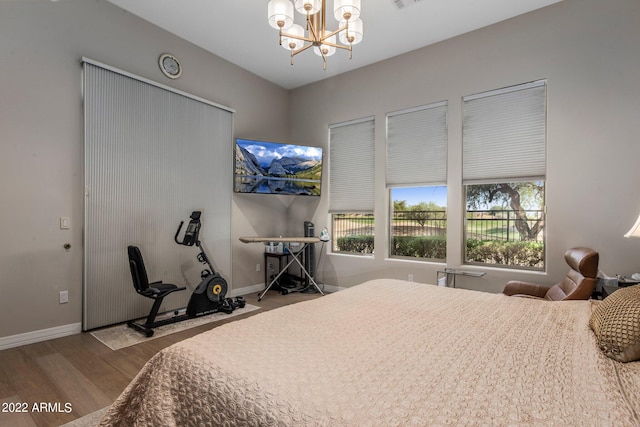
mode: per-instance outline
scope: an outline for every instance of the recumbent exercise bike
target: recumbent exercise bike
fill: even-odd
[[[229,298],[225,297],[228,290],[227,282],[220,274],[216,272],[199,240],[199,233],[201,226],[201,211],[193,211],[182,241],[177,240],[185,221],[181,221],[174,238],[176,243],[186,246],[196,246],[201,250],[197,257],[198,261],[209,266],[201,271],[201,281],[193,292],[186,307],[184,314],[179,315],[181,310],[174,310],[174,316],[160,320],[155,320],[164,297],[174,292],[188,289],[160,281],[149,283],[141,252],[137,246],[128,246],[128,254],[131,273],[136,292],[143,296],[154,299],[154,303],[144,324],[128,320],[127,325],[143,333],[148,337],[152,336],[156,327],[217,312],[232,313],[235,309],[244,307],[246,303],[243,297]]]

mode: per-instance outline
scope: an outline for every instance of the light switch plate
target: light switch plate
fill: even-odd
[[[68,217],[60,217],[60,229],[70,229],[70,218]]]

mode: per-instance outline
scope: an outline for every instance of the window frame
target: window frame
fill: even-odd
[[[547,180],[546,175],[547,113],[547,83],[544,79],[463,97],[462,132],[462,144],[463,158],[462,177],[464,204],[463,215],[463,263],[468,265],[527,270],[546,271],[547,230],[546,205]],[[542,183],[543,193],[541,202],[542,228],[542,267],[474,261],[469,261],[469,187],[474,185],[528,183]]]
[[[495,263],[469,260],[469,226],[468,191],[469,185],[484,185],[482,184],[469,184],[464,186],[464,191],[465,203],[463,225],[463,257],[465,265],[481,266],[508,269],[534,271],[540,272],[546,270],[546,253],[547,247],[546,243],[547,239],[546,226],[546,181],[519,181],[518,184],[525,183],[534,183],[532,184],[542,183],[543,192],[540,209],[524,209],[525,212],[536,211],[541,215],[543,223],[542,229],[537,234],[543,233],[541,241],[536,240],[532,242],[542,243],[542,250],[540,255],[542,266],[530,266],[519,264],[515,264]],[[507,236],[509,235],[509,225],[512,221],[515,225],[516,218],[511,219],[508,215],[506,220],[502,219],[494,220],[490,219],[486,221],[506,221],[507,227]],[[523,242],[523,240],[511,240],[507,237],[507,241],[501,239],[495,240],[484,240],[492,242],[498,241],[515,242]],[[500,212],[516,212],[512,209],[505,209]],[[493,209],[485,209],[483,210],[473,210],[476,211],[489,211]],[[500,184],[514,184],[513,181],[508,183],[497,183]],[[513,232],[518,234],[518,231]],[[532,219],[529,221],[536,221]]]
[[[368,215],[373,220],[372,229],[375,223],[375,217],[374,213],[375,201],[375,116],[371,116],[358,119],[329,125],[329,207],[328,211],[330,219],[332,238],[333,242],[330,248],[330,253],[342,255],[373,256],[374,250],[375,230],[372,234],[371,252],[340,251],[337,245],[340,238],[336,229],[336,220],[338,215],[352,214],[357,215]]]
[[[444,257],[440,258],[436,258],[394,254],[397,237],[421,237],[429,235],[408,235],[395,234],[393,230],[397,227],[395,215],[395,204],[393,198],[393,190],[408,187],[395,186],[388,188],[389,198],[389,221],[388,234],[389,238],[388,242],[389,256],[390,259],[410,260],[415,261],[445,264],[447,259],[447,253],[446,248],[448,229],[448,210],[446,205],[444,211],[444,218],[432,218],[433,221],[445,221],[443,237],[444,237]],[[447,189],[447,185],[425,185],[423,186],[413,186],[407,188],[419,188],[439,187],[444,188],[446,193]],[[424,251],[437,250],[437,248],[429,248],[425,247]],[[416,219],[410,218],[409,221],[420,221],[420,219]],[[434,200],[428,201],[433,202]]]
[[[394,255],[396,243],[395,226],[393,190],[403,188],[447,187],[448,159],[448,101],[445,100],[387,113],[386,117],[386,168],[385,183],[388,195],[387,247],[389,259],[407,259],[425,262],[446,263],[446,252],[447,230],[445,225],[444,238],[445,255],[443,259],[412,256]],[[404,249],[419,252],[423,249],[416,248],[409,249],[409,245]],[[446,218],[447,206],[445,206],[445,222]],[[425,244],[424,251],[428,250]]]

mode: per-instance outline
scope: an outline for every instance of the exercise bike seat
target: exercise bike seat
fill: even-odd
[[[165,283],[158,281],[149,283],[144,263],[140,249],[136,246],[128,246],[129,263],[134,286],[135,289],[139,294],[152,299],[162,298],[171,293],[178,291],[186,290],[186,287],[179,287],[173,284]]]
[[[175,285],[161,282],[161,281],[149,283],[149,286],[147,290],[143,295],[148,297],[155,298],[160,294],[168,295],[168,293],[174,292],[180,290],[185,290],[187,287],[179,287]]]
[[[149,283],[148,278],[142,256],[138,247],[134,246],[128,246],[127,248],[129,263],[134,286],[137,293],[145,297],[153,299],[154,302],[144,324],[138,323],[132,320],[127,322],[128,326],[134,328],[143,333],[148,337],[153,335],[153,328],[172,322],[178,319],[177,317],[156,321],[156,317],[165,296],[177,291],[186,290],[186,287],[179,287],[175,285],[158,281]]]

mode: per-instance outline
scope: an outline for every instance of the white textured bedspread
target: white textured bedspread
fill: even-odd
[[[167,348],[152,358],[104,416],[101,425],[140,426],[340,426],[535,425],[640,426],[640,362],[618,363],[602,355],[588,326],[592,303],[588,301],[549,302],[386,279],[375,280],[335,294],[277,309],[224,325]]]

